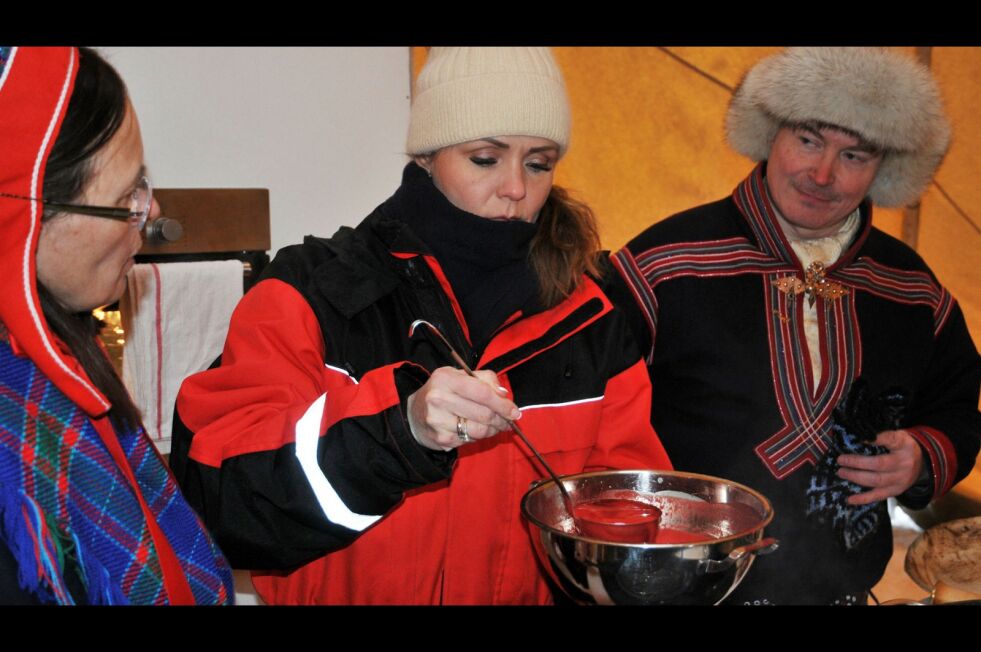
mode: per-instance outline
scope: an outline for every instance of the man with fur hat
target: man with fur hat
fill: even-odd
[[[978,453],[981,418],[977,412],[981,362],[957,304],[914,250],[871,226],[872,205],[899,206],[914,202],[929,182],[948,148],[950,131],[935,82],[927,70],[909,58],[885,50],[858,48],[791,48],[762,61],[749,71],[732,98],[726,126],[731,145],[759,164],[728,198],[680,213],[649,228],[613,257],[624,282],[614,299],[629,309],[655,384],[652,421],[677,469],[725,477],[751,486],[772,500],[776,516],[767,533],[780,539],[780,549],[757,560],[729,603],[864,604],[869,589],[881,578],[893,548],[885,499],[894,496],[909,507],[923,507],[968,474]]]

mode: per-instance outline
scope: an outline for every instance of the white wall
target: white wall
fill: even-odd
[[[264,187],[270,189],[272,250],[300,241],[305,234],[329,236],[341,225],[354,225],[397,189],[405,159],[404,148],[409,108],[409,48],[138,48],[104,47],[99,49],[125,79],[142,126],[147,164],[156,187]]]

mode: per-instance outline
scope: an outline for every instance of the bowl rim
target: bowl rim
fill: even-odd
[[[754,496],[765,508],[764,516],[756,526],[723,538],[714,538],[696,542],[679,544],[675,543],[619,543],[606,541],[564,531],[546,524],[530,514],[527,504],[531,497],[556,482],[550,478],[544,478],[533,485],[523,496],[520,503],[520,510],[523,517],[537,527],[550,533],[571,539],[600,545],[647,549],[685,548],[697,546],[715,545],[743,538],[757,531],[761,533],[773,520],[775,513],[770,501],[758,491],[741,483],[711,475],[671,470],[643,469],[617,469],[584,472],[558,476],[563,481],[602,475],[606,476],[645,473],[715,481],[740,489]]]

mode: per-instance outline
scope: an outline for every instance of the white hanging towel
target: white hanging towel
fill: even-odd
[[[243,268],[240,260],[135,265],[127,275],[128,288],[119,302],[126,342],[123,355],[123,380],[141,413],[146,430],[162,454],[169,454],[173,411],[179,386],[187,376],[207,368],[222,351],[231,315],[243,292]]]

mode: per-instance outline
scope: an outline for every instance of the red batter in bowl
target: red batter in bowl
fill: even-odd
[[[657,536],[661,514],[660,510],[650,504],[639,501],[620,498],[602,498],[578,503],[575,507],[576,524],[583,534],[588,537],[616,543],[653,543]]]

